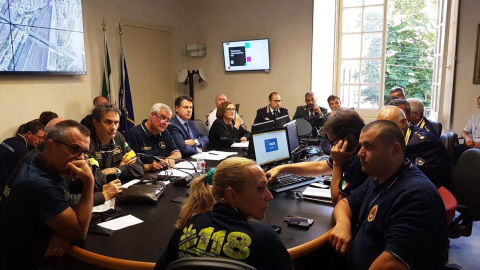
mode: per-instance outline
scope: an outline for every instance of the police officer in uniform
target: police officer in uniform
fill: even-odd
[[[398,125],[404,134],[405,140],[407,147],[404,157],[409,159],[434,183],[437,188],[441,186],[451,189],[452,180],[451,179],[451,168],[449,158],[446,149],[436,136],[413,125],[408,125],[408,122],[402,110],[394,106],[387,106],[378,113],[377,120],[388,120],[393,122]]]
[[[94,130],[91,134],[90,147],[90,160],[92,165],[95,169],[95,180],[101,179],[102,183],[106,183],[106,175],[116,173],[119,179],[123,182],[142,177],[144,173],[143,164],[126,142],[122,134],[117,131],[119,125],[120,111],[117,107],[109,103],[103,103],[95,108],[92,113]]]
[[[305,95],[305,99],[306,105],[298,106],[294,115],[293,120],[300,118],[305,120],[310,123],[314,128],[312,131],[312,136],[317,136],[317,130],[325,124],[324,116],[327,112],[327,109],[319,106],[316,103],[315,92],[307,92]]]
[[[424,108],[423,101],[417,98],[410,98],[406,100],[410,103],[411,108],[411,112],[410,117],[411,124],[415,125],[421,129],[422,129],[435,135],[439,138],[441,134],[438,134],[436,130],[432,124],[428,119],[424,117]]]
[[[280,106],[282,101],[280,95],[276,92],[272,92],[269,96],[269,105],[261,108],[257,110],[256,116],[254,120],[254,124],[261,123],[266,121],[273,120],[276,122],[284,124],[290,122],[289,114],[288,113],[288,109],[284,108]]]

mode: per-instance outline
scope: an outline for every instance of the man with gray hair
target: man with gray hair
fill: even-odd
[[[22,166],[15,180],[15,184],[8,191],[9,195],[3,203],[0,219],[0,229],[3,233],[0,239],[0,269],[43,269],[48,263],[51,256],[62,256],[66,251],[71,241],[76,241],[84,239],[87,233],[92,211],[94,179],[90,166],[85,159],[89,149],[90,139],[88,129],[74,120],[67,120],[56,124],[47,135],[42,153]],[[82,195],[80,201],[73,209],[65,199],[65,182],[64,177],[69,177],[83,183]]]
[[[172,111],[170,107],[162,103],[157,103],[152,106],[150,115],[148,119],[143,120],[141,124],[133,127],[126,133],[125,137],[131,148],[140,155],[143,154],[141,159],[144,164],[145,171],[155,171],[165,169],[165,167],[173,167],[175,163],[175,159],[181,159],[182,156],[167,128],[170,123],[172,116]]]
[[[438,137],[440,136],[432,124],[428,119],[424,117],[424,105],[422,100],[417,98],[408,98],[407,100],[410,105],[411,109],[410,118],[410,122],[415,125],[422,129],[423,129],[437,136]]]

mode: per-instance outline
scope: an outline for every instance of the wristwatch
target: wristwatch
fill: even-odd
[[[118,176],[120,176],[122,172],[118,167],[115,167],[115,168],[117,171]]]

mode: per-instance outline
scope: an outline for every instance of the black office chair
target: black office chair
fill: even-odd
[[[296,121],[297,129],[297,133],[299,138],[303,138],[307,137],[311,134],[312,130],[312,125],[307,121],[301,118],[297,118]]]
[[[181,270],[200,269],[227,270],[255,270],[257,269],[247,264],[243,263],[239,261],[229,259],[208,257],[190,257],[177,260],[171,263],[167,266],[166,270]]]
[[[439,138],[441,136],[442,130],[442,124],[439,122],[432,121],[429,123],[431,123],[435,130]]]
[[[461,236],[470,236],[471,234],[473,221],[477,221],[480,220],[480,201],[478,197],[478,192],[480,189],[480,178],[478,174],[478,169],[480,162],[480,149],[472,148],[463,153],[455,166],[453,173],[453,184],[455,199],[456,197],[458,203],[457,210],[461,214],[451,223],[449,234],[449,238],[457,238]]]
[[[199,131],[205,135],[209,136],[209,130],[204,121],[197,119],[193,120],[193,121],[196,127]]]
[[[453,169],[453,160],[455,152],[455,145],[458,144],[458,135],[454,132],[449,132],[451,133],[441,135],[440,138],[440,140],[447,150],[447,153],[451,162]]]

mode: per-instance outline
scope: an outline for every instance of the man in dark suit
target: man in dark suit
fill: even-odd
[[[315,92],[307,92],[305,95],[305,99],[306,105],[302,106],[298,106],[295,113],[293,118],[294,120],[300,118],[305,120],[310,123],[315,129],[312,130],[312,135],[315,136],[317,135],[317,131],[324,123],[324,116],[327,112],[327,109],[319,106],[316,103]]]
[[[190,119],[192,115],[193,107],[193,99],[188,96],[178,96],[175,101],[175,105],[176,117],[172,118],[171,124],[167,128],[171,134],[177,146],[180,150],[183,158],[191,156],[197,153],[198,151],[197,147],[202,148],[206,147],[209,141],[208,136],[200,132],[195,125]]]
[[[260,123],[272,120],[274,121],[276,127],[286,123],[291,122],[288,113],[288,109],[281,107],[281,99],[280,95],[276,92],[272,92],[269,96],[269,105],[261,108],[257,110],[257,113],[254,121],[254,125]]]

